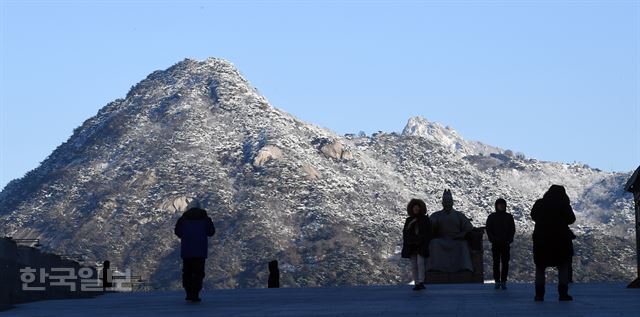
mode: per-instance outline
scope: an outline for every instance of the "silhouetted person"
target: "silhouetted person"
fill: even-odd
[[[454,201],[450,190],[445,190],[443,194],[442,201],[443,210],[437,211],[430,216],[432,239],[430,243],[428,266],[429,271],[451,272],[468,271],[473,271],[473,265],[471,257],[470,248],[467,238],[468,234],[473,230],[473,226],[468,218],[461,212],[454,209]]]
[[[558,292],[560,301],[569,301],[573,299],[568,294],[569,272],[573,253],[573,239],[569,227],[576,219],[564,187],[557,185],[552,185],[544,195],[542,199],[536,201],[532,209],[531,216],[535,224],[533,235],[533,250],[536,269],[535,288],[535,301],[543,301],[545,292],[545,271],[547,267],[558,267]]]
[[[431,238],[431,225],[427,213],[426,204],[421,199],[413,199],[408,203],[407,210],[408,216],[405,221],[403,229],[403,245],[401,255],[404,258],[410,258],[412,266],[412,277],[414,281],[414,286],[413,290],[419,290],[426,289],[424,285],[426,277],[426,260],[429,256],[429,242]]]
[[[186,300],[196,302],[200,302],[199,293],[202,288],[202,283],[205,275],[205,271],[204,267],[208,252],[208,237],[214,236],[215,228],[211,219],[207,214],[205,210],[201,208],[200,203],[194,198],[189,204],[186,210],[176,223],[174,232],[181,240],[181,256],[183,260],[183,268],[182,281],[187,295]]]
[[[280,274],[278,266],[278,261],[274,260],[270,262],[269,263],[269,273],[268,284],[268,288],[279,288],[280,286],[279,279],[280,281]]]
[[[103,263],[101,275],[102,284],[103,288],[103,292],[107,290],[107,288],[111,288],[113,284],[112,281],[112,275],[110,267],[110,261],[106,260]]]
[[[513,241],[515,233],[515,223],[512,215],[506,212],[507,203],[504,199],[500,198],[495,201],[495,212],[489,215],[486,221],[486,230],[488,238],[492,245],[493,271],[493,275],[495,282],[495,289],[501,288],[506,291],[506,286],[508,274],[510,257],[510,245]]]

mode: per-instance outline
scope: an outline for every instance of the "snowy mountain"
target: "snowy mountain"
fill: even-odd
[[[88,262],[109,259],[117,267],[130,268],[159,288],[180,288],[179,240],[173,235],[173,226],[185,207],[187,197],[200,197],[218,229],[211,243],[206,282],[210,288],[259,287],[266,285],[267,261],[279,259],[283,286],[317,286],[408,283],[408,263],[398,257],[406,204],[413,196],[426,200],[430,213],[439,209],[442,189],[452,188],[457,208],[467,214],[475,225],[482,226],[497,197],[506,198],[517,222],[518,236],[513,248],[512,276],[514,281],[531,281],[533,276],[530,235],[533,225],[528,216],[532,204],[552,183],[565,184],[579,219],[574,229],[579,236],[574,268],[577,281],[629,280],[635,273],[632,198],[623,192],[622,186],[631,173],[609,173],[583,166],[539,161],[476,142],[467,141],[453,130],[419,117],[410,119],[403,133],[378,133],[373,136],[342,136],[302,121],[270,105],[228,61],[212,58],[202,61],[187,59],[163,71],[155,71],[129,91],[125,98],[112,101],[84,123],[37,168],[8,184],[0,194],[0,234],[16,237],[40,238],[43,247],[64,254],[84,253]],[[488,252],[484,258],[488,277],[490,257]]]

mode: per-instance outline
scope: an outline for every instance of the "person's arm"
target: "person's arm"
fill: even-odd
[[[211,218],[209,217],[207,217],[207,223],[208,221],[207,228],[207,236],[211,237],[212,236],[215,234],[215,228]]]
[[[432,228],[430,220],[428,216],[425,216],[425,220],[426,226],[425,224],[426,238],[425,237],[426,241],[428,244],[432,238]]]
[[[488,239],[492,244],[493,242],[493,232],[492,230],[493,226],[492,215],[489,215],[487,218],[485,226],[486,231]]]
[[[402,232],[403,232],[402,234],[403,242],[403,244],[405,240],[406,242],[407,230],[407,226],[409,219],[408,217],[405,221]]]
[[[179,218],[177,222],[176,223],[174,230],[174,234],[180,238],[182,238],[182,218]]]
[[[575,215],[571,206],[569,205],[566,210],[567,215],[566,216],[567,225],[569,225],[575,223],[576,219]]]
[[[515,224],[514,217],[511,215],[509,215],[509,241],[507,242],[511,243],[513,242],[515,234]]]
[[[533,206],[530,215],[531,217],[534,222],[537,222],[539,218],[540,210],[540,202],[538,201],[536,201]]]

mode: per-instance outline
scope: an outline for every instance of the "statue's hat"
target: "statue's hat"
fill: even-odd
[[[451,191],[448,189],[446,189],[443,194],[442,200],[444,204],[448,202],[453,203],[453,197]]]

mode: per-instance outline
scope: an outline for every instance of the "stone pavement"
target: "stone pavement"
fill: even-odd
[[[426,291],[413,292],[410,286],[389,286],[281,289],[245,289],[204,291],[201,295],[203,301],[199,303],[186,303],[182,292],[114,293],[90,299],[52,300],[22,304],[13,309],[0,313],[3,316],[199,316],[471,316],[475,317],[488,316],[508,317],[513,316],[640,316],[640,289],[627,289],[624,284],[573,284],[569,292],[576,299],[572,302],[558,302],[556,284],[548,284],[545,302],[537,303],[533,301],[533,284],[512,284],[507,291],[495,291],[492,284],[458,284],[454,285],[428,285]]]

